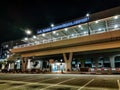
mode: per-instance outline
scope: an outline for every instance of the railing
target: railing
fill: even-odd
[[[54,38],[46,40],[40,41],[36,41],[32,43],[26,44],[15,46],[12,48],[20,48],[24,47],[37,45],[42,44],[53,42],[60,41],[61,40],[65,40],[69,39],[76,38],[89,35],[101,33],[107,32],[111,31],[118,30],[120,29],[120,24],[117,28],[111,27],[107,27],[108,30],[105,29],[107,28],[103,28],[96,30],[94,30],[90,31],[90,34],[89,31],[82,32],[81,33],[73,34],[69,35],[56,38]]]

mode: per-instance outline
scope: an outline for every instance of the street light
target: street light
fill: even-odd
[[[88,17],[91,15],[88,13],[85,15]]]
[[[30,36],[32,33],[32,31],[28,29],[26,30],[25,31],[26,35],[27,33],[27,38],[29,34]]]

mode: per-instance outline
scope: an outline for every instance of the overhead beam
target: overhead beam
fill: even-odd
[[[49,55],[55,54],[59,54],[71,52],[83,52],[88,51],[99,50],[112,49],[116,48],[120,48],[120,41],[115,41],[111,42],[107,42],[94,44],[79,46],[70,47],[57,49],[42,51],[27,53],[23,53],[22,56],[23,57],[40,56]]]

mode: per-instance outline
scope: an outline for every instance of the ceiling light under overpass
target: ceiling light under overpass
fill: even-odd
[[[118,28],[118,25],[114,25],[114,28]]]
[[[35,35],[33,37],[34,39],[37,38]]]
[[[44,32],[42,35],[43,36],[45,36]]]
[[[78,25],[79,28],[81,28],[81,25]]]
[[[118,19],[118,16],[114,16],[114,19]]]
[[[68,28],[65,28],[65,31],[68,31]]]
[[[99,27],[98,31],[102,31],[101,27],[100,29]]]
[[[100,21],[98,20],[96,21],[94,22],[97,23]]]
[[[55,32],[57,31],[53,31],[53,34],[57,33]]]
[[[29,39],[26,37],[23,39],[27,41]]]
[[[83,34],[87,34],[89,32],[85,31],[84,30]]]

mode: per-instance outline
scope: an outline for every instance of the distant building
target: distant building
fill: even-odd
[[[0,59],[4,59],[8,58],[11,54],[10,50],[15,46],[17,45],[26,44],[22,41],[20,40],[16,40],[14,41],[10,41],[2,43],[0,49]]]

